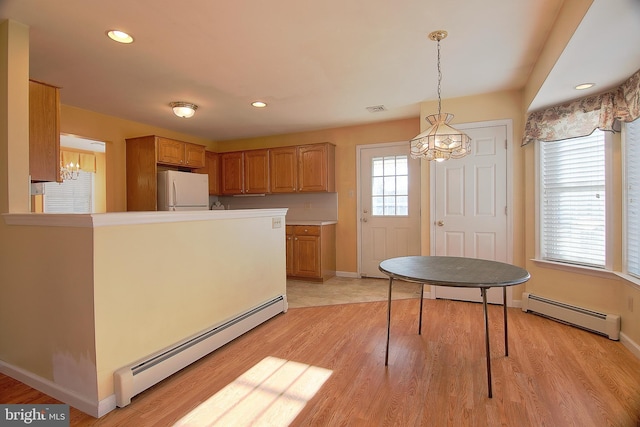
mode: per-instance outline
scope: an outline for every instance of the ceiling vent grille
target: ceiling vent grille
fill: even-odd
[[[375,113],[380,112],[387,111],[386,107],[383,105],[376,105],[378,106],[374,106],[366,107],[366,109],[371,113]]]

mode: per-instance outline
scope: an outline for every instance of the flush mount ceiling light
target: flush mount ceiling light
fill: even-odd
[[[257,108],[263,108],[267,106],[267,104],[265,102],[261,101],[255,101],[251,103],[251,105]]]
[[[470,137],[464,133],[459,131],[447,124],[453,119],[454,115],[447,113],[441,113],[441,80],[442,76],[440,64],[440,41],[447,37],[448,33],[443,30],[431,32],[428,37],[432,40],[437,42],[438,98],[438,113],[436,114],[427,116],[426,119],[431,126],[425,131],[421,133],[410,141],[411,153],[411,158],[420,158],[428,160],[444,161],[453,158],[460,158],[465,156],[470,153]]]
[[[593,83],[584,83],[582,84],[576,85],[575,88],[577,90],[583,90],[588,89],[596,85]]]
[[[198,106],[192,103],[182,102],[171,102],[170,105],[175,115],[182,118],[189,118],[193,116]]]
[[[129,44],[133,42],[134,41],[132,36],[122,31],[118,30],[110,30],[105,33],[109,36],[108,37],[117,42],[125,44]]]

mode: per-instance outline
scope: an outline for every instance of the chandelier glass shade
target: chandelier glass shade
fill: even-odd
[[[427,116],[426,119],[431,126],[426,130],[411,140],[411,156],[414,158],[422,158],[428,160],[441,161],[463,157],[470,152],[470,138],[465,134],[450,126],[448,123],[454,116],[448,113],[441,113]]]
[[[463,157],[470,153],[470,137],[464,133],[448,125],[455,115],[441,112],[441,81],[442,75],[440,65],[440,41],[447,36],[447,32],[443,30],[438,30],[429,34],[429,38],[438,42],[437,58],[438,80],[438,114],[429,115],[425,118],[430,125],[428,129],[415,137],[410,142],[410,153],[412,158],[419,158],[431,161],[441,161]]]

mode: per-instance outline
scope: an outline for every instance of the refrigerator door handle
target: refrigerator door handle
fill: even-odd
[[[174,210],[178,203],[177,198],[177,191],[176,182],[174,179],[172,182],[172,188],[173,196],[172,200],[173,202],[171,206],[171,210]]]

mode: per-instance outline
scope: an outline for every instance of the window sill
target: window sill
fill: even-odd
[[[640,290],[640,279],[638,278],[625,273],[619,272],[614,273],[619,277],[623,279],[626,285],[632,288],[637,291]]]
[[[606,278],[610,279],[616,277],[617,275],[614,271],[608,270],[584,266],[575,265],[556,262],[546,260],[536,259],[530,259],[537,265],[543,268],[547,268],[565,271],[573,273],[593,276]]]

